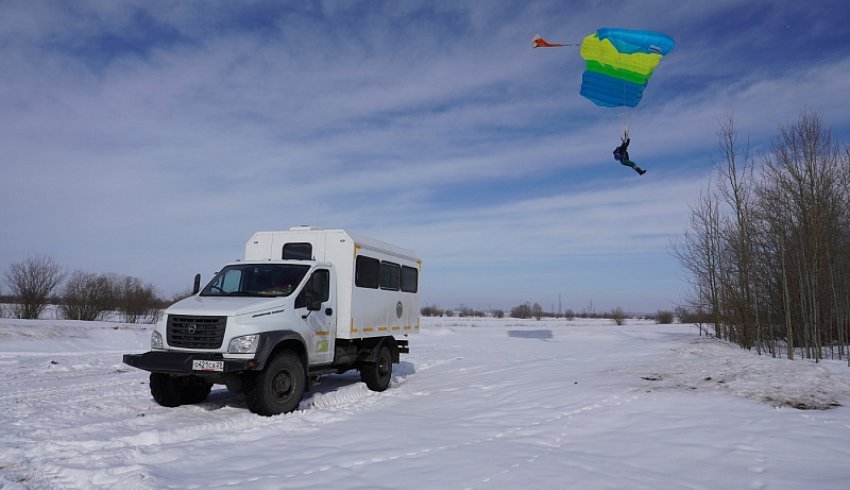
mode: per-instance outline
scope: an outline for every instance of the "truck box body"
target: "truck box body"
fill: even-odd
[[[336,271],[337,290],[336,339],[351,339],[415,333],[419,332],[419,309],[418,277],[421,267],[421,260],[416,257],[413,251],[340,229],[325,230],[306,227],[294,227],[287,231],[256,232],[245,244],[245,261],[294,259],[313,260],[333,264]],[[378,278],[372,277],[372,272],[377,272]]]

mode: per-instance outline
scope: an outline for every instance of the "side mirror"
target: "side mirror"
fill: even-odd
[[[198,294],[198,293],[200,289],[201,276],[199,273],[194,276],[193,288],[192,293],[193,295]]]
[[[309,302],[307,307],[309,311],[318,311],[320,310],[322,305],[321,301],[315,300],[316,301],[311,301]]]

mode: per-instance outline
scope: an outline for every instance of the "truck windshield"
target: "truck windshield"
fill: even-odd
[[[199,296],[243,296],[276,297],[290,295],[300,283],[309,269],[309,265],[281,264],[240,264],[224,267],[201,292]]]

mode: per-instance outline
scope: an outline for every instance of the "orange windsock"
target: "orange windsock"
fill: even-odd
[[[566,46],[563,44],[551,43],[541,38],[539,34],[533,38],[532,48],[545,47],[559,47]]]

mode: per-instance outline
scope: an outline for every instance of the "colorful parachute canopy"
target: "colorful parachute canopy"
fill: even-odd
[[[600,28],[593,34],[584,39],[581,46],[580,54],[586,61],[586,70],[582,77],[581,95],[601,106],[610,107],[624,106],[633,107],[637,106],[650,77],[663,56],[667,54],[675,45],[675,41],[667,35],[652,31],[611,28]]]

